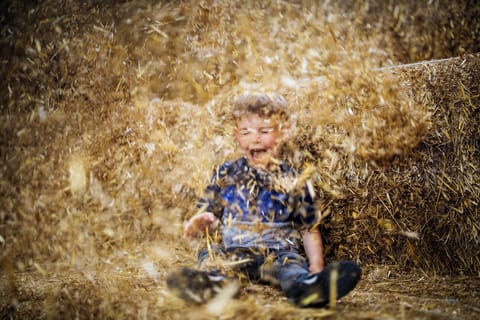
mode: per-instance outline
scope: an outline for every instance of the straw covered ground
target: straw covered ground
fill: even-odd
[[[23,2],[10,0],[0,3],[0,201],[0,315],[2,319],[53,318],[272,319],[478,319],[480,315],[480,140],[480,5],[474,0],[390,1],[174,1],[55,1]],[[232,135],[231,100],[243,92],[273,92],[284,94],[296,116],[295,136],[284,150],[285,158],[304,172],[315,191],[320,210],[327,262],[348,258],[359,263],[365,272],[357,290],[329,309],[296,309],[276,289],[251,284],[242,289],[239,299],[224,297],[209,306],[190,307],[166,291],[165,274],[172,268],[195,263],[195,251],[206,242],[202,238],[190,245],[181,240],[183,222],[196,213],[196,202],[216,165],[237,156]]]

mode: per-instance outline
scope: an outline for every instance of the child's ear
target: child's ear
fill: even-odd
[[[283,130],[287,133],[288,133],[292,132],[293,128],[291,124],[286,124],[288,125],[285,125]]]
[[[281,128],[283,136],[288,139],[294,136],[296,127],[296,118],[293,116],[291,116],[290,120],[283,123]]]
[[[294,125],[290,123],[284,123],[281,127],[280,129],[281,133],[284,138],[284,139],[288,139],[292,137],[294,134]]]
[[[288,143],[290,141],[294,138],[294,133],[291,127],[289,126],[284,129],[282,134],[284,143]]]
[[[239,132],[239,130],[237,126],[235,126],[234,129],[234,136],[237,137]]]

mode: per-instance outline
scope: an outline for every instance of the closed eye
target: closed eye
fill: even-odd
[[[243,129],[239,130],[240,135],[246,136],[247,135],[251,133],[251,130],[246,129]]]

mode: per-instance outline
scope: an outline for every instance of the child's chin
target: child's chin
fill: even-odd
[[[266,168],[268,166],[269,162],[268,158],[261,159],[259,158],[249,158],[249,163],[254,166],[262,168]]]
[[[247,157],[248,162],[253,165],[260,165],[266,162],[262,159],[250,157]]]

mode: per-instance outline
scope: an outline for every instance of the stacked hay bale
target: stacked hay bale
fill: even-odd
[[[389,96],[386,108],[377,113],[373,106],[381,109],[381,104],[370,101],[361,101],[349,107],[348,98],[356,95],[343,87],[339,96],[343,102],[338,109],[329,107],[329,112],[317,112],[321,105],[313,103],[312,110],[317,110],[315,121],[304,119],[312,128],[303,131],[296,142],[303,150],[303,160],[315,164],[316,172],[314,176],[325,222],[323,226],[327,256],[331,259],[348,258],[367,263],[381,263],[397,265],[401,268],[415,266],[432,272],[477,274],[479,269],[479,203],[480,187],[479,120],[479,55],[469,55],[436,63],[423,63],[388,69],[403,78],[411,93],[402,101],[414,100],[402,104],[399,96]],[[372,81],[363,90],[381,90],[379,84]],[[316,100],[333,92],[324,88],[323,94],[315,93]],[[398,88],[399,82],[388,82],[388,88]],[[360,80],[351,81],[358,84]]]
[[[418,148],[418,156],[422,158],[424,166],[420,168],[419,175],[411,189],[420,195],[420,202],[414,203],[421,235],[417,253],[419,264],[427,270],[448,271],[456,273],[478,274],[480,267],[479,210],[480,188],[480,95],[480,77],[478,71],[480,67],[480,54],[466,56],[444,63],[421,67],[414,73],[418,88],[422,85],[428,94],[424,99],[431,106],[432,126],[427,136]]]

